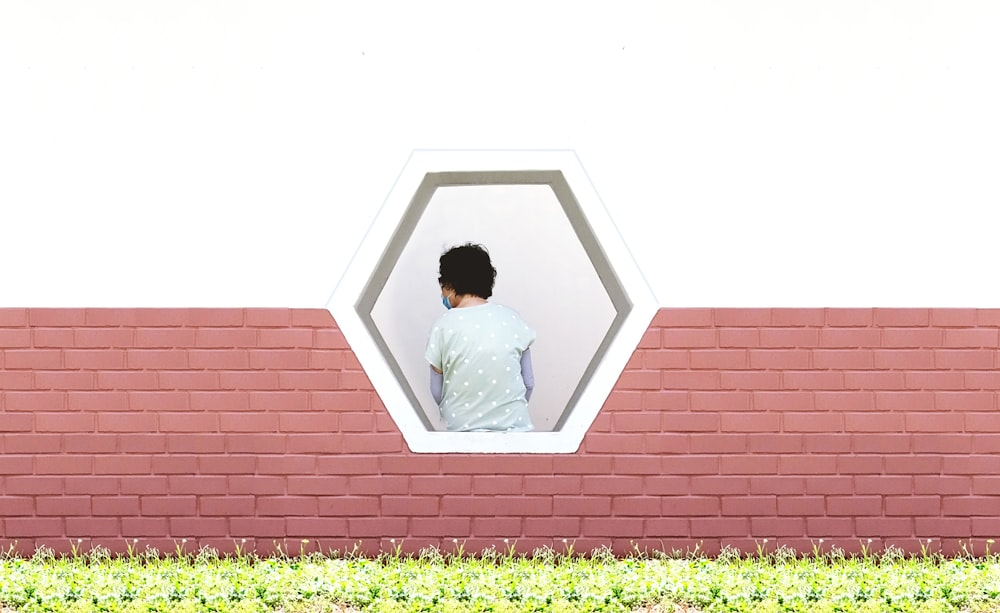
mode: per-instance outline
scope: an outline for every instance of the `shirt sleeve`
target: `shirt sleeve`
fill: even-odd
[[[435,325],[431,332],[425,352],[425,358],[428,363],[439,370],[443,370],[443,359],[442,361],[443,350],[441,343],[442,338],[440,326]]]
[[[531,360],[530,349],[526,349],[521,355],[521,361],[520,359],[522,381],[526,387],[525,397],[529,402],[535,383],[533,369]]]
[[[429,368],[430,374],[430,388],[432,396],[436,403],[440,405],[442,397],[443,379],[443,374],[436,371],[432,367]]]

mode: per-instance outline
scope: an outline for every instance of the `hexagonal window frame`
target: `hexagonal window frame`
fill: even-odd
[[[412,153],[331,296],[327,306],[411,450],[418,453],[575,453],[659,308],[656,299],[573,151],[503,151],[419,150]],[[458,185],[529,185],[550,185],[615,308],[615,317],[562,413],[554,431],[541,432],[450,432],[431,430],[418,400],[373,321],[372,311],[383,286],[437,188]]]

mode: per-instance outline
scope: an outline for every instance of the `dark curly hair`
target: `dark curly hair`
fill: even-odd
[[[486,299],[491,296],[497,273],[491,262],[488,252],[483,245],[468,243],[451,248],[439,257],[439,285],[451,287],[458,295],[473,295]]]

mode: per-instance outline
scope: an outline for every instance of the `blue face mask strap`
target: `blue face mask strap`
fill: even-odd
[[[442,295],[442,302],[445,308],[449,310],[453,307],[450,303],[449,299],[445,296]]]

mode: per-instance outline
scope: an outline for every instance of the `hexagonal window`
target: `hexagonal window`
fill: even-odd
[[[410,447],[414,452],[475,452],[574,453],[656,312],[657,304],[573,152],[422,152],[413,153],[327,305]],[[538,333],[531,350],[536,384],[529,406],[534,432],[446,432],[429,388],[429,370],[423,354],[433,322],[444,311],[437,282],[438,257],[451,246],[468,242],[486,245],[498,273],[491,301],[515,308]]]

